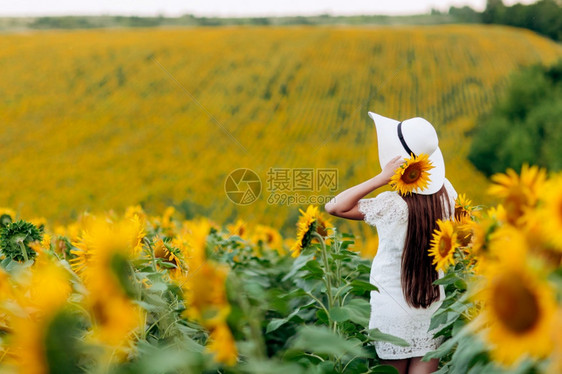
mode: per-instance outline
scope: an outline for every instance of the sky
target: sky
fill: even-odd
[[[91,15],[102,14],[125,15],[152,15],[177,16],[188,13],[200,16],[217,16],[221,17],[242,16],[264,16],[307,15],[325,13],[346,15],[351,14],[378,14],[395,15],[427,13],[433,8],[445,11],[451,6],[461,6],[468,5],[475,9],[480,11],[485,8],[486,0],[285,0],[281,1],[261,0],[0,0],[0,16],[76,15]],[[505,4],[509,5],[516,2],[529,3],[534,0],[504,0]]]

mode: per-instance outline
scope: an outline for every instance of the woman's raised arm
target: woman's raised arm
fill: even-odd
[[[325,210],[330,214],[338,217],[356,220],[362,220],[364,217],[358,208],[358,201],[365,196],[378,188],[387,184],[397,168],[401,166],[404,161],[401,156],[397,156],[390,161],[378,175],[368,180],[341,192],[327,203],[325,205]]]

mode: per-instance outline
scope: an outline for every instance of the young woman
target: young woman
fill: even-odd
[[[378,291],[371,292],[371,312],[369,328],[375,328],[406,340],[410,346],[404,347],[385,342],[375,342],[375,349],[382,362],[396,367],[400,373],[429,373],[437,370],[439,360],[421,361],[422,356],[440,346],[441,339],[433,339],[433,331],[429,331],[430,319],[444,297],[443,287],[433,285],[434,281],[444,275],[437,272],[431,262],[428,252],[430,241],[438,219],[449,219],[454,213],[454,204],[457,194],[445,176],[445,167],[435,130],[429,122],[422,118],[417,117],[400,122],[369,112],[376,126],[381,172],[372,178],[340,193],[325,206],[326,211],[335,216],[356,220],[363,220],[370,225],[376,226],[379,237],[379,247],[372,263],[370,278],[371,283],[378,287]],[[373,198],[363,199],[366,195],[388,184],[398,168],[412,155],[423,155],[428,155],[433,168],[425,172],[430,180],[425,188],[417,187],[409,194],[393,191],[385,191]],[[407,177],[418,178],[420,170],[414,167],[406,169]]]

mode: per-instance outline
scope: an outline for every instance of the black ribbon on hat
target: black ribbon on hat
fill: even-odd
[[[410,149],[404,139],[402,131],[402,122],[400,122],[397,127],[398,135],[398,137],[402,145],[408,154],[408,155],[412,155],[415,157],[417,157],[414,152]]]

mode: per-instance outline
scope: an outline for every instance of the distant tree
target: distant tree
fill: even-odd
[[[482,17],[481,13],[480,13],[468,6],[456,7],[453,6],[449,8],[449,15],[453,16],[457,20],[460,22],[469,23],[478,23],[482,22]]]
[[[542,0],[528,6],[529,14],[526,19],[527,25],[523,26],[546,35],[555,40],[562,40],[562,1],[558,0]]]
[[[482,14],[482,19],[483,23],[491,24],[494,23],[504,23],[504,14],[506,8],[502,0],[487,0],[486,7]]]
[[[545,167],[551,170],[562,170],[562,153],[560,149],[562,145],[562,59],[556,64],[550,67],[536,65],[525,69],[511,78],[505,96],[501,98],[489,114],[480,120],[476,127],[468,158],[476,167],[487,175],[504,171],[508,168],[519,170],[524,163]]]
[[[482,12],[481,17],[483,23],[492,24],[502,24],[529,29],[547,36],[555,40],[562,40],[562,0],[541,0],[533,4],[525,5],[519,3],[509,7],[506,7],[501,0],[487,0],[486,9]]]

